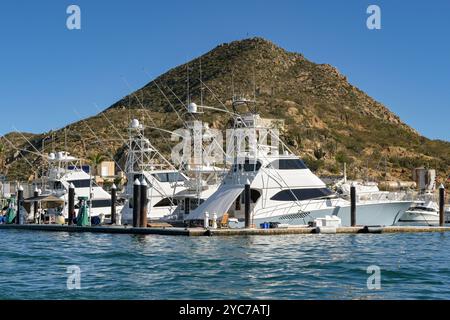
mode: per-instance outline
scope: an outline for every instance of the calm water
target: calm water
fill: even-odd
[[[192,238],[180,237],[115,235],[101,234],[77,234],[0,230],[2,245],[0,252],[0,299],[219,299],[436,299],[450,299],[450,234],[432,233],[427,234],[339,235],[308,235]],[[381,290],[367,290],[367,268],[370,264],[381,267]],[[67,290],[67,266],[76,265],[81,269],[81,290]]]

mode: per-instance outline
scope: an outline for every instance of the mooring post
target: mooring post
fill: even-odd
[[[138,179],[136,179],[134,183],[133,194],[133,227],[138,227],[140,222],[139,216],[140,214],[140,183]]]
[[[444,212],[445,200],[445,188],[443,184],[441,184],[439,188],[439,222],[440,226],[444,226],[445,222]]]
[[[209,214],[210,213],[206,212],[204,214],[204,228],[207,229],[209,228]]]
[[[351,225],[352,227],[356,226],[356,188],[354,183],[352,183],[350,190],[351,212]]]
[[[217,213],[214,212],[212,216],[212,229],[217,229],[218,225],[217,224]]]
[[[35,224],[37,220],[38,208],[38,202],[39,201],[35,200],[33,206],[33,221]],[[39,196],[39,191],[37,187],[37,185],[34,191],[34,195],[33,195],[35,199]]]
[[[75,187],[73,183],[71,183],[69,187],[69,193],[68,198],[69,196],[68,203],[68,225],[73,225],[73,223],[75,215]]]
[[[16,220],[16,224],[21,224],[20,217],[21,208],[23,201],[23,192],[24,190],[22,186],[20,185],[18,189],[17,196],[17,207]]]
[[[248,181],[247,182],[245,185],[244,192],[244,197],[245,205],[244,203],[245,217],[245,228],[250,228],[251,226],[250,204],[250,185]]]
[[[116,211],[117,193],[117,188],[115,184],[113,184],[111,188],[111,224],[116,224]]]
[[[148,204],[147,195],[148,185],[144,177],[143,177],[141,182],[140,193],[140,221],[139,226],[146,229],[147,225]]]

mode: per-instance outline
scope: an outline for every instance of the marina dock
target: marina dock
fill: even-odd
[[[389,226],[385,227],[373,226],[339,227],[335,228],[327,227],[310,227],[288,228],[258,229],[254,228],[240,229],[215,229],[193,228],[166,227],[140,228],[124,226],[103,226],[85,227],[62,225],[41,225],[31,224],[27,225],[6,224],[0,225],[0,229],[38,231],[57,232],[80,233],[88,232],[93,233],[118,234],[153,235],[178,236],[249,236],[310,234],[362,234],[385,233],[413,233],[436,232],[450,232],[450,226]]]

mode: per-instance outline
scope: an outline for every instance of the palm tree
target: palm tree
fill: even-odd
[[[105,162],[106,157],[103,155],[99,153],[92,155],[89,157],[90,163],[93,168],[93,172],[96,174],[97,169],[98,165],[100,165],[104,160]]]

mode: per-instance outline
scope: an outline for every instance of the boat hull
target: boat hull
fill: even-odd
[[[387,202],[367,203],[357,205],[356,212],[356,225],[375,225],[388,226],[396,224],[405,211],[411,206],[412,202],[410,201],[391,201]],[[350,205],[340,206],[326,208],[318,210],[313,210],[297,214],[283,215],[273,215],[270,217],[259,217],[255,216],[254,223],[258,228],[262,222],[277,222],[281,224],[298,225],[304,225],[314,221],[317,218],[322,218],[327,215],[340,217],[342,226],[351,226]]]
[[[419,224],[432,225],[439,224],[439,213],[435,212],[409,211],[408,209],[400,219],[398,223],[399,224],[403,225],[414,224]]]

